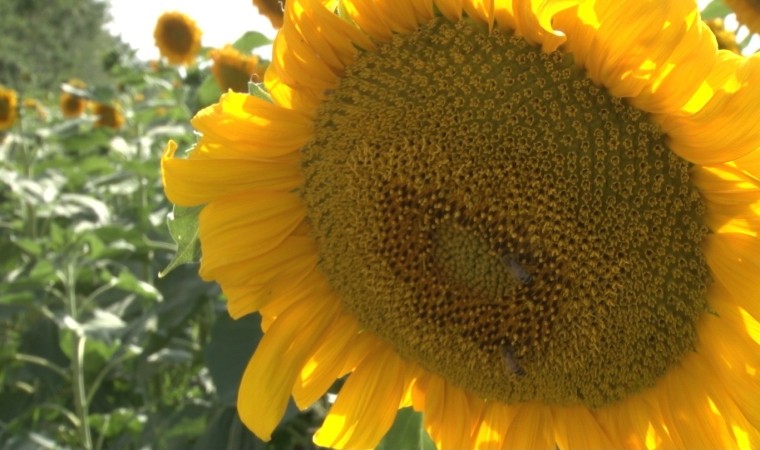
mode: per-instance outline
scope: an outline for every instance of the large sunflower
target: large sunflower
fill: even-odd
[[[176,205],[205,205],[200,215],[201,276],[221,283],[233,318],[260,311],[266,333],[244,373],[238,399],[240,417],[255,433],[266,440],[282,416],[290,393],[301,408],[323,396],[337,378],[349,374],[315,441],[324,447],[372,448],[390,427],[397,408],[409,405],[423,412],[426,427],[439,448],[693,448],[760,447],[760,180],[760,60],[720,50],[692,0],[486,1],[479,0],[345,1],[289,0],[265,82],[273,101],[231,92],[192,120],[202,137],[187,159],[175,158],[176,145],[169,143],[162,163],[166,194]]]
[[[211,69],[213,75],[217,83],[224,92],[230,89],[236,92],[248,92],[248,84],[252,79],[257,79],[263,75],[263,66],[256,55],[247,55],[243,54],[229,44],[220,49],[214,49],[209,52],[209,55],[213,61]]]
[[[724,0],[727,5],[734,11],[739,22],[745,25],[754,33],[760,33],[760,0]]]
[[[180,12],[165,12],[158,19],[154,32],[155,45],[157,46],[162,56],[166,58],[170,64],[179,65],[189,65],[193,63],[200,50],[202,32],[191,18]]]
[[[18,99],[16,91],[0,85],[0,131],[9,129],[17,120]]]

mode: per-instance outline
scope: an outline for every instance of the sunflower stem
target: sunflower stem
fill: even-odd
[[[91,433],[89,424],[88,409],[84,376],[84,359],[86,338],[82,330],[75,330],[74,348],[71,368],[72,374],[73,391],[75,410],[77,416],[79,420],[78,429],[82,445],[85,450],[93,450]],[[66,272],[64,277],[67,302],[70,316],[76,321],[78,317],[78,309],[76,293],[76,269],[74,261],[70,261],[66,267]]]

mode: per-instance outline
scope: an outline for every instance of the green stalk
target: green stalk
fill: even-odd
[[[79,432],[82,445],[85,450],[93,450],[91,433],[89,423],[88,403],[87,402],[84,375],[84,358],[86,338],[81,330],[76,330],[72,366],[71,364],[75,411],[79,419]],[[78,308],[76,294],[76,270],[74,262],[68,262],[65,275],[67,297],[69,312],[74,321],[78,319]]]

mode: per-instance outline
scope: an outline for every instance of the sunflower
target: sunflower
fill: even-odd
[[[17,116],[18,99],[16,91],[0,85],[0,131],[7,130],[16,122]]]
[[[248,83],[254,78],[258,79],[263,76],[263,67],[257,57],[253,55],[244,55],[229,44],[221,49],[214,49],[209,52],[209,55],[213,61],[211,69],[213,75],[217,83],[224,92],[230,89],[236,92],[248,92]]]
[[[760,33],[760,1],[756,0],[724,0],[727,5],[733,10],[736,15],[738,21],[748,27],[751,32],[756,33]]]
[[[179,12],[165,12],[158,19],[154,32],[155,45],[159,48],[161,55],[167,59],[170,64],[179,65],[189,65],[193,63],[200,49],[201,43],[201,31],[193,20],[184,14]]]
[[[727,30],[725,28],[723,19],[719,18],[709,20],[705,20],[705,22],[715,36],[719,49],[723,49],[731,51],[738,54],[741,54],[741,49],[737,42],[735,33]]]
[[[84,112],[88,104],[86,96],[88,94],[83,90],[86,88],[86,84],[82,81],[78,79],[71,79],[65,84],[59,100],[61,111],[64,117],[71,118],[75,118],[81,116]]]
[[[23,101],[24,108],[30,111],[34,111],[39,119],[43,120],[47,119],[47,112],[44,106],[40,102],[33,98],[25,98]]]
[[[285,3],[285,0],[253,0],[253,5],[256,7],[260,14],[268,18],[271,23],[273,28],[281,28],[283,24],[283,7]]]
[[[392,424],[397,408],[411,405],[424,413],[424,425],[439,448],[760,448],[760,402],[760,149],[760,60],[720,50],[692,0],[485,1],[479,0],[343,1],[289,0],[264,81],[272,100],[230,92],[192,119],[202,137],[186,159],[175,157],[176,143],[168,143],[161,165],[167,197],[178,206],[205,205],[200,214],[201,277],[221,284],[233,318],[260,311],[265,333],[242,378],[237,404],[243,422],[260,437],[267,440],[284,413],[290,393],[302,409],[319,399],[340,376],[348,375],[314,442],[334,448],[373,448]]]
[[[116,129],[121,128],[124,122],[124,118],[120,108],[117,105],[101,103],[94,103],[92,107],[93,113],[97,118],[95,125],[98,126],[107,127]]]

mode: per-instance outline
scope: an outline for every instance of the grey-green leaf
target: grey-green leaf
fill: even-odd
[[[244,54],[249,54],[253,49],[271,44],[271,40],[261,33],[253,31],[248,31],[232,44],[235,49]]]
[[[435,450],[435,445],[425,430],[423,426],[422,414],[414,411],[412,408],[404,408],[398,411],[395,421],[391,428],[377,447],[376,450]]]
[[[166,268],[159,273],[159,277],[164,277],[179,265],[196,262],[199,258],[200,252],[198,238],[198,219],[202,206],[188,207],[175,206],[168,218],[168,227],[171,235],[177,246],[177,252],[172,260]]]

